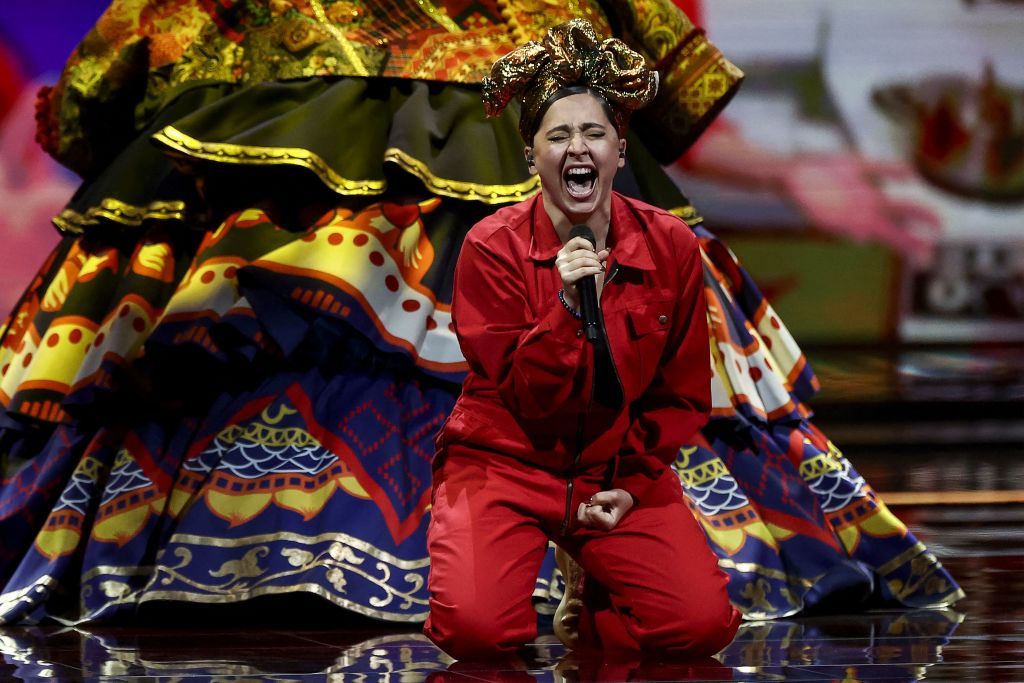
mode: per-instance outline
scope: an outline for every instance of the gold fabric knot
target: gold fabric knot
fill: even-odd
[[[280,42],[289,51],[295,53],[325,41],[327,37],[326,33],[317,25],[304,17],[287,20],[282,25],[280,31]]]
[[[529,143],[549,99],[559,91],[572,86],[585,86],[606,100],[615,115],[615,124],[620,136],[624,135],[631,113],[653,101],[658,89],[658,73],[647,67],[643,57],[620,40],[613,38],[600,40],[589,22],[578,18],[551,28],[541,43],[530,41],[503,56],[493,64],[489,75],[483,79],[483,102],[488,116],[498,116],[512,99],[520,99],[522,106],[519,129],[523,139]]]
[[[354,22],[362,18],[365,14],[365,9],[357,3],[344,0],[330,5],[326,10],[326,15],[328,19],[334,23],[346,25]]]

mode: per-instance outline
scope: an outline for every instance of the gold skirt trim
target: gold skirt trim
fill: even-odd
[[[387,189],[385,180],[346,178],[333,169],[324,159],[312,151],[300,148],[262,147],[200,141],[168,125],[153,136],[154,140],[179,153],[194,158],[218,162],[248,165],[277,165],[284,164],[302,167],[315,173],[325,185],[339,194],[352,195],[380,195]],[[428,169],[427,164],[396,148],[390,148],[385,151],[383,160],[394,163],[421,180],[429,190],[438,195],[492,204],[507,203],[527,198],[539,191],[540,183],[539,177],[532,177],[521,183],[505,185],[487,185],[438,177]]]
[[[313,593],[337,605],[367,616],[392,621],[421,621],[426,617],[427,599],[418,595],[425,586],[425,578],[420,572],[428,566],[429,559],[402,560],[366,542],[341,533],[320,535],[312,537],[284,532],[229,540],[195,535],[174,535],[169,542],[179,545],[172,552],[177,564],[170,565],[166,556],[140,594],[139,603],[154,600],[174,600],[213,603],[241,602],[258,596],[305,592]],[[223,555],[228,558],[217,570],[206,572],[212,577],[228,580],[213,584],[201,583],[198,579],[183,572],[198,556],[210,560],[212,548],[233,548],[251,546],[240,558],[237,550]],[[376,587],[382,594],[368,598],[368,604],[362,604],[343,597],[346,584],[354,577]],[[319,582],[290,583],[286,585],[272,584],[313,571],[326,571],[326,579],[334,585],[334,591]],[[279,554],[288,558],[289,568],[278,572],[260,564],[271,552],[271,544],[278,546]],[[331,542],[328,548],[318,548],[325,540]],[[386,609],[393,604],[401,604],[398,610]],[[177,581],[182,587],[168,587]]]
[[[228,143],[204,142],[191,137],[170,125],[153,135],[152,139],[175,151],[190,157],[217,162],[250,165],[294,165],[313,171],[328,187],[341,194],[351,194],[370,195],[382,193],[386,186],[384,180],[356,180],[345,178],[336,172],[316,153],[300,148],[284,148],[236,145]]]
[[[412,175],[416,176],[435,194],[490,204],[517,202],[535,195],[540,189],[540,176],[532,176],[522,183],[506,185],[487,185],[440,178],[430,172],[426,164],[397,148],[390,148],[385,152],[384,160],[395,163]]]
[[[180,200],[162,201],[153,201],[144,206],[132,205],[113,198],[104,198],[98,206],[91,207],[84,214],[67,208],[52,219],[52,223],[64,234],[81,235],[88,228],[99,224],[101,219],[107,219],[126,226],[136,227],[148,220],[173,220],[184,221],[186,204]]]
[[[180,601],[208,604],[243,602],[257,597],[269,595],[281,595],[295,593],[309,593],[314,594],[338,606],[359,614],[384,621],[417,623],[425,621],[427,613],[417,614],[407,614],[374,609],[339,596],[316,582],[284,587],[267,586],[252,589],[243,593],[224,595],[211,595],[182,591],[169,591],[149,590],[140,598],[140,603],[163,600]]]
[[[235,548],[258,544],[285,541],[301,544],[311,545],[332,542],[345,544],[367,554],[377,560],[385,562],[399,569],[410,571],[429,567],[429,559],[425,557],[414,560],[405,560],[386,552],[363,540],[344,533],[330,532],[312,536],[308,536],[291,532],[281,531],[278,532],[240,537],[232,539],[188,534],[174,534],[170,541],[184,545],[207,546],[226,548]]]

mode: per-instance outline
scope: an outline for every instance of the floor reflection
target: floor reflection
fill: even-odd
[[[347,646],[331,645],[329,633],[294,631],[289,633],[267,632],[142,629],[120,629],[116,631],[92,632],[81,629],[7,628],[0,631],[0,652],[6,665],[0,668],[0,678],[18,680],[130,679],[134,678],[199,677],[233,680],[243,677],[250,680],[299,680],[312,675],[334,681],[348,681],[347,675],[369,681],[424,681],[430,673],[446,670],[453,662],[420,633],[398,633],[378,635]]]
[[[729,647],[719,655],[723,663],[733,667],[738,673],[755,676],[757,680],[801,680],[819,678],[842,680],[869,678],[893,680],[919,680],[925,678],[927,668],[943,661],[942,652],[965,615],[946,609],[831,617],[747,625]]]
[[[529,648],[519,671],[485,665],[460,664],[448,671],[453,662],[419,633],[389,633],[345,644],[354,634],[328,631],[267,631],[129,628],[94,631],[77,628],[7,628],[0,632],[3,677],[19,680],[129,679],[147,677],[200,677],[261,680],[399,681],[493,679],[547,682],[600,680],[804,680],[813,678],[915,680],[926,677],[928,668],[943,661],[942,652],[964,617],[955,611],[917,611],[779,621],[744,624],[736,640],[712,662],[605,662],[593,657],[575,657],[548,635]]]

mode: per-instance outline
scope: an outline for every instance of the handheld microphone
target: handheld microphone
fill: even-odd
[[[580,299],[584,333],[587,340],[592,343],[596,342],[600,335],[600,315],[596,287],[596,280],[594,274],[579,279],[576,284]],[[586,224],[573,226],[569,234],[569,239],[576,237],[582,237],[591,243],[596,251],[596,239],[592,230]]]

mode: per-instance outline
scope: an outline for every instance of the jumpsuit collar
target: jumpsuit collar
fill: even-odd
[[[618,193],[612,193],[610,237],[609,243],[614,245],[613,250],[615,261],[620,265],[642,270],[654,270],[655,266],[645,234],[645,229],[627,203]],[[536,261],[552,260],[563,246],[547,213],[544,208],[542,195],[538,194],[533,200],[532,215],[532,233],[529,254],[530,258]]]

